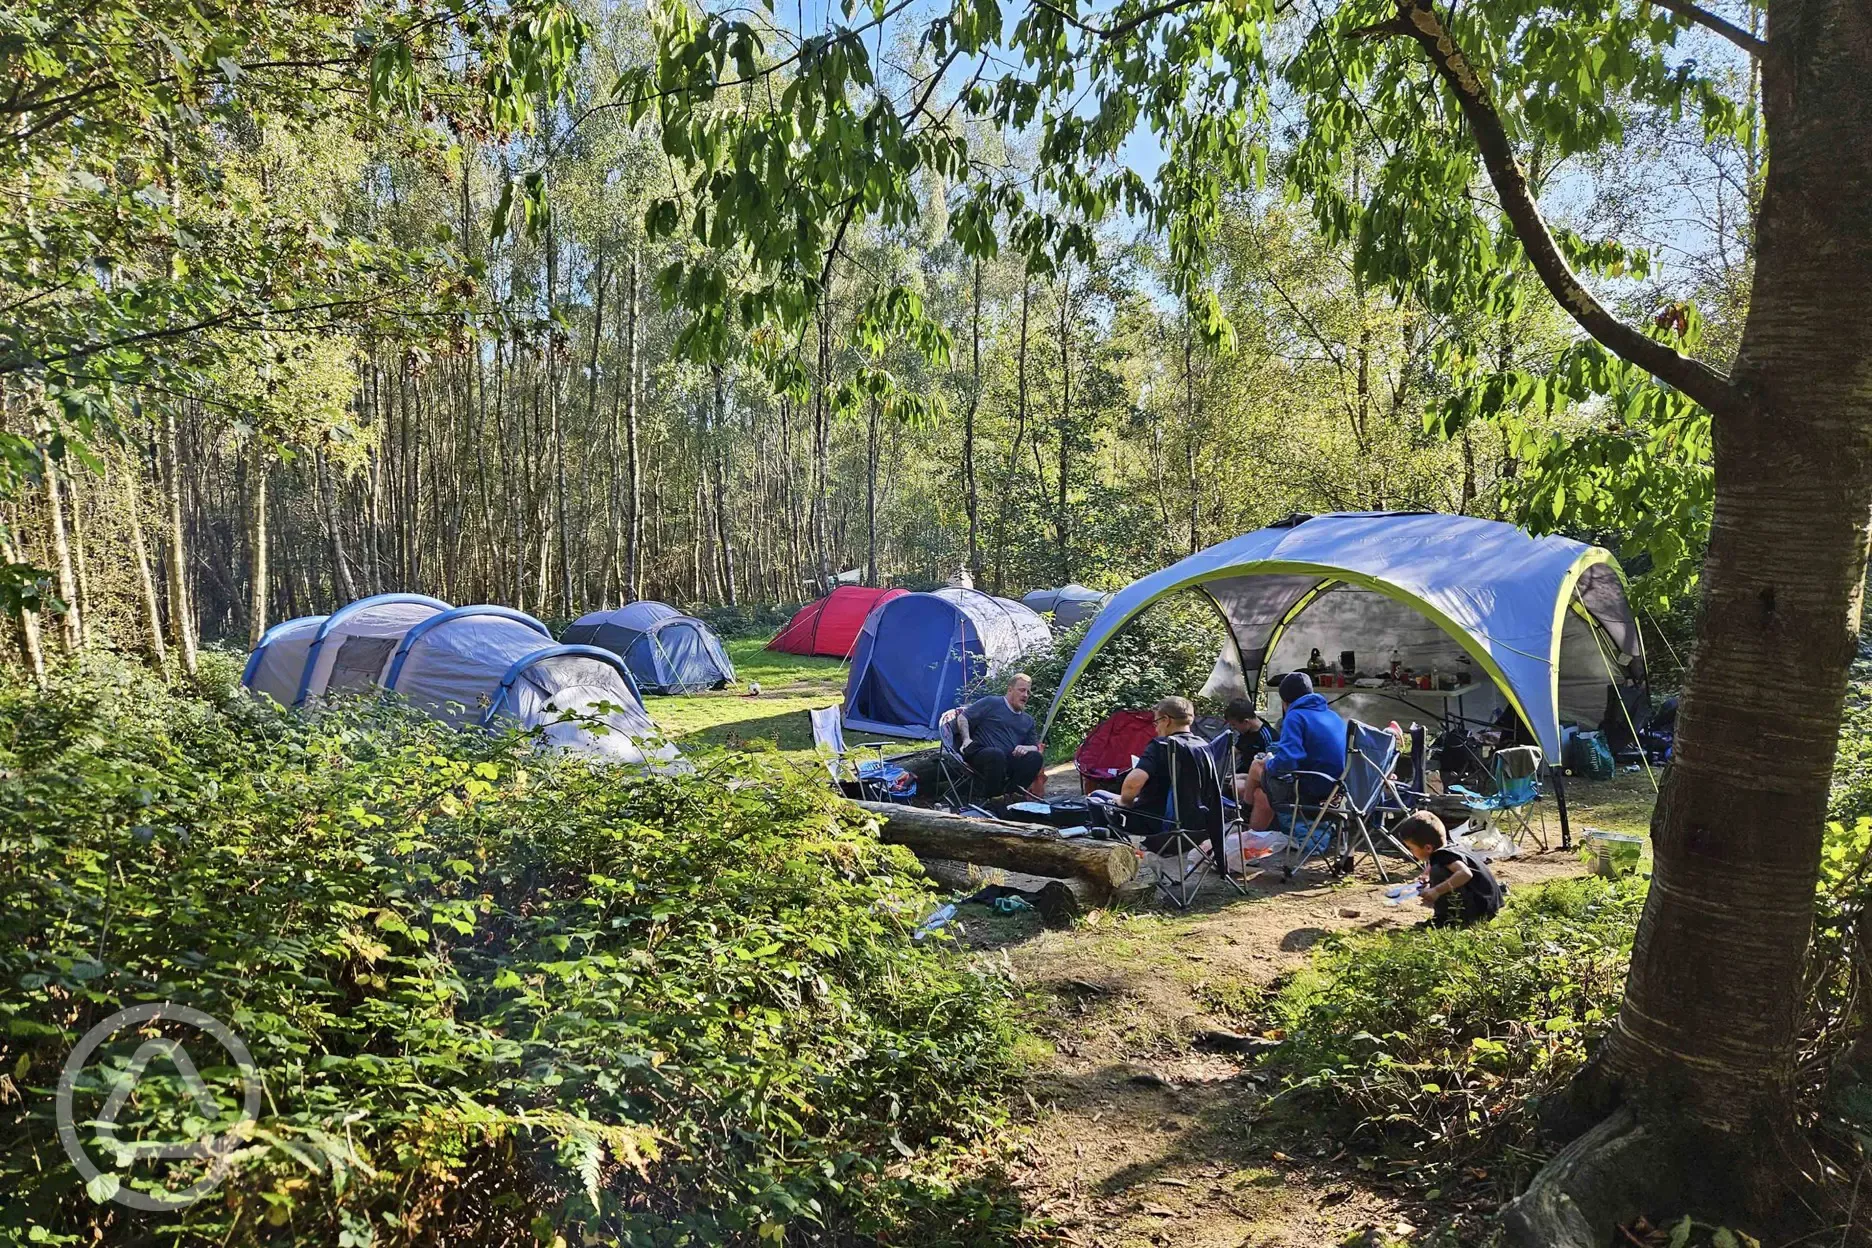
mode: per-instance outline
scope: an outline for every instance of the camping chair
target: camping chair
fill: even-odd
[[[1296,784],[1301,777],[1330,780],[1331,788],[1324,798],[1312,803],[1299,800],[1285,808],[1290,840],[1284,875],[1289,878],[1314,858],[1328,859],[1337,873],[1349,872],[1360,844],[1371,858],[1382,882],[1390,882],[1374,838],[1374,831],[1397,849],[1385,826],[1386,818],[1402,809],[1405,803],[1394,776],[1401,745],[1392,732],[1348,719],[1346,758],[1343,773],[1335,779],[1316,772],[1295,771]],[[1276,807],[1277,823],[1284,808]]]
[[[1544,758],[1541,750],[1534,746],[1518,746],[1496,751],[1489,763],[1493,793],[1483,794],[1459,785],[1451,787],[1449,791],[1460,798],[1465,809],[1499,827],[1519,846],[1523,837],[1532,837],[1544,852],[1548,847],[1545,809],[1540,809],[1541,829],[1536,833],[1528,816],[1529,809],[1537,805],[1541,797],[1539,774]]]
[[[943,712],[938,725],[939,750],[937,776],[943,788],[943,796],[951,809],[959,813],[973,812],[988,816],[992,813],[981,809],[975,801],[977,775],[962,753],[956,739],[955,722],[961,712],[959,708]]]
[[[1190,747],[1171,741],[1169,752],[1168,794],[1163,818],[1132,808],[1126,809],[1127,835],[1139,848],[1156,855],[1158,863],[1153,884],[1166,901],[1180,910],[1187,910],[1201,889],[1203,878],[1212,870],[1239,894],[1247,893],[1242,884],[1227,872],[1226,863],[1216,863],[1210,837],[1211,802],[1216,803],[1216,817],[1227,818],[1222,808],[1223,795],[1219,782],[1208,795],[1198,793],[1193,809],[1183,810],[1177,799],[1182,768],[1200,766],[1188,756]],[[1166,870],[1166,864],[1174,864],[1174,870]],[[1155,825],[1149,830],[1137,825]]]

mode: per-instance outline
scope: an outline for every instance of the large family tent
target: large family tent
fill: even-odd
[[[528,615],[505,607],[482,605],[455,608],[419,595],[390,594],[359,600],[327,616],[289,620],[267,632],[248,659],[242,683],[254,692],[296,704],[332,694],[381,688],[398,693],[429,715],[459,727],[496,726],[503,721],[539,731],[547,744],[620,761],[643,762],[642,740],[658,735],[622,658],[604,649],[555,643],[545,625]],[[672,746],[658,749],[659,758],[675,757]]]
[[[908,591],[860,586],[840,586],[827,595],[801,608],[767,645],[767,649],[787,653],[849,659],[866,618],[878,604],[903,596]]]
[[[407,632],[421,621],[451,609],[448,603],[419,594],[389,593],[364,598],[346,605],[320,621],[311,638],[292,704],[297,706],[334,692],[361,692],[380,685],[395,651]]]
[[[515,662],[553,645],[550,629],[530,615],[502,606],[472,604],[429,616],[407,631],[394,652],[382,684],[427,713],[461,728],[486,723],[498,685]]]
[[[1109,592],[1096,591],[1074,583],[1059,588],[1035,590],[1023,596],[1021,601],[1032,610],[1043,615],[1051,614],[1055,627],[1065,629],[1093,618],[1112,596]]]
[[[720,640],[706,624],[660,601],[635,601],[613,610],[587,613],[567,628],[562,639],[568,643],[598,646],[623,657],[639,689],[651,693],[675,694],[722,687],[735,679],[734,666]]]
[[[325,616],[305,616],[286,621],[269,628],[250,654],[242,676],[242,685],[257,693],[263,693],[282,705],[290,705],[296,697],[305,668],[307,656]]]
[[[1402,664],[1418,671],[1473,672],[1473,686],[1467,694],[1356,689],[1322,690],[1347,715],[1379,722],[1413,713],[1422,721],[1443,714],[1474,725],[1505,704],[1534,732],[1549,761],[1559,761],[1562,718],[1597,724],[1605,707],[1605,689],[1631,660],[1641,657],[1641,641],[1616,562],[1608,551],[1558,536],[1536,538],[1518,527],[1495,521],[1431,513],[1336,513],[1295,518],[1205,549],[1118,592],[1088,630],[1061,680],[1047,722],[1088,662],[1124,624],[1163,596],[1192,588],[1210,597],[1229,628],[1223,663],[1235,674],[1218,693],[1261,692],[1268,676],[1303,667],[1315,648],[1329,664],[1350,649],[1360,671],[1383,670],[1395,650]],[[1362,710],[1360,699],[1376,700],[1378,708]]]
[[[1024,655],[1049,644],[1052,635],[1043,618],[1022,604],[969,589],[948,588],[928,593],[905,594],[878,604],[865,620],[853,652],[844,705],[845,726],[890,735],[924,738],[935,737],[942,713],[958,705],[967,684],[1007,672]]]

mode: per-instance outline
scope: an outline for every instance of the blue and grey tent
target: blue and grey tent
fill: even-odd
[[[348,605],[329,616],[291,620],[268,631],[247,662],[242,684],[284,702],[380,688],[397,693],[426,714],[458,727],[499,727],[507,723],[538,731],[545,744],[621,761],[644,761],[643,741],[658,736],[625,663],[609,650],[554,643],[547,627],[529,615],[505,607],[482,605],[453,608],[418,595],[382,595]],[[674,758],[672,747],[658,747],[657,757]]]
[[[567,628],[562,639],[568,643],[601,647],[623,657],[640,689],[653,693],[685,693],[721,687],[735,679],[734,666],[720,640],[706,624],[660,601],[636,601],[612,610],[587,613]]]
[[[1112,596],[1109,592],[1093,590],[1075,583],[1070,583],[1059,588],[1034,590],[1023,596],[1022,603],[1039,614],[1052,616],[1055,628],[1066,629],[1093,618]]]
[[[330,693],[363,692],[381,684],[395,650],[405,634],[420,621],[449,610],[450,604],[421,594],[385,593],[354,601],[323,618],[312,633],[292,703],[295,707]]]
[[[295,618],[275,625],[268,629],[250,654],[242,675],[242,684],[253,692],[265,694],[282,705],[291,704],[297,695],[309,651],[327,616],[315,615]]]
[[[942,713],[960,704],[964,689],[973,681],[1007,672],[1025,655],[1050,644],[1051,632],[1043,619],[1025,605],[969,589],[948,588],[930,593],[907,594],[880,603],[868,614],[854,648],[844,707],[845,726],[888,735],[934,738]]]
[[[1315,648],[1330,663],[1352,650],[1359,670],[1381,670],[1395,650],[1402,664],[1419,671],[1473,672],[1474,702],[1460,712],[1471,723],[1506,703],[1535,734],[1548,760],[1559,759],[1562,718],[1597,723],[1615,673],[1643,652],[1618,565],[1608,551],[1559,536],[1535,537],[1519,527],[1494,521],[1431,513],[1338,513],[1292,519],[1221,543],[1119,590],[1090,626],[1062,679],[1048,716],[1049,723],[1085,666],[1123,625],[1166,594],[1197,590],[1212,600],[1229,631],[1210,693],[1260,692],[1267,676],[1303,667]],[[1419,702],[1408,691],[1343,690],[1350,714],[1384,722],[1356,700]]]

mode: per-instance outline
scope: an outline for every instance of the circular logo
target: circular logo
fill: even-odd
[[[229,1154],[243,1141],[242,1127],[259,1118],[263,1082],[244,1042],[231,1029],[207,1013],[174,1003],[160,1002],[136,1006],[113,1013],[86,1032],[72,1051],[61,1072],[56,1093],[56,1118],[60,1141],[94,1199],[149,1212],[175,1211],[189,1206],[208,1194],[227,1175]],[[243,1087],[242,1120],[223,1133],[185,1142],[120,1142],[116,1136],[116,1119],[151,1063],[160,1059],[171,1065],[198,1116],[210,1122],[221,1117],[219,1106],[189,1052],[179,1040],[158,1034],[138,1046],[126,1067],[108,1076],[110,1091],[95,1116],[88,1120],[94,1135],[115,1154],[116,1171],[106,1171],[93,1162],[79,1136],[74,1100],[78,1078],[95,1049],[118,1033],[160,1020],[185,1025],[215,1040],[239,1072]],[[122,1181],[122,1173],[138,1160],[208,1160],[207,1173],[180,1192],[135,1190]]]

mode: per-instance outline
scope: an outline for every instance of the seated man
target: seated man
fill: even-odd
[[[1173,797],[1179,825],[1199,838],[1207,835],[1218,871],[1226,865],[1221,780],[1209,743],[1193,733],[1194,707],[1187,698],[1172,696],[1162,699],[1152,711],[1158,736],[1151,741],[1133,769],[1124,776],[1114,812],[1124,831],[1145,837],[1146,847],[1156,850],[1166,841]],[[1171,786],[1173,770],[1176,784],[1174,793]]]
[[[1247,806],[1248,776],[1257,758],[1273,749],[1273,735],[1250,698],[1238,697],[1227,702],[1223,714],[1227,729],[1209,742],[1218,767],[1224,777],[1232,777],[1232,795],[1238,801]]]
[[[979,780],[985,797],[997,797],[1017,789],[1030,791],[1043,784],[1044,743],[1039,740],[1035,720],[1025,710],[1031,695],[1031,677],[1017,672],[1010,680],[1003,695],[986,695],[965,706],[955,719],[957,749]]]
[[[1310,776],[1296,776],[1295,772],[1313,772],[1336,779],[1345,769],[1347,724],[1313,689],[1310,678],[1303,672],[1292,672],[1283,678],[1279,687],[1284,709],[1280,737],[1267,758],[1251,767],[1242,790],[1244,803],[1251,804],[1249,829],[1262,832],[1273,826],[1277,806],[1290,806],[1296,801],[1321,802],[1331,793],[1332,781]]]

